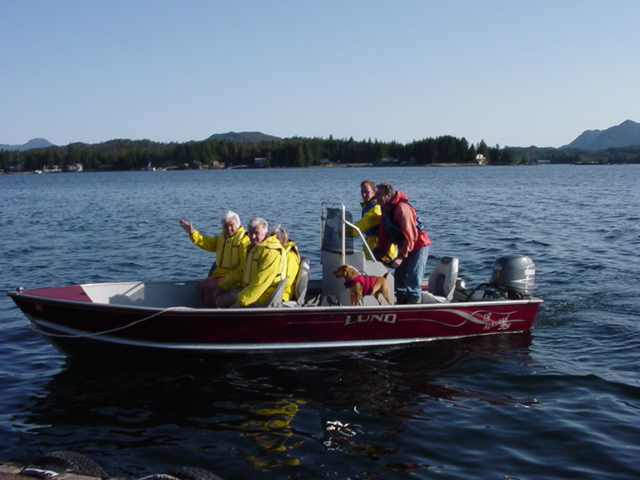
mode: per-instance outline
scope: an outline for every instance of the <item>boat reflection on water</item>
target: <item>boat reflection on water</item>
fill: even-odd
[[[351,352],[261,356],[215,363],[197,362],[127,366],[115,363],[111,369],[68,359],[62,369],[37,391],[14,421],[24,426],[25,434],[37,436],[40,450],[77,449],[79,445],[112,474],[131,476],[140,474],[140,468],[155,472],[186,464],[220,473],[220,461],[263,469],[308,464],[320,451],[338,450],[355,457],[374,460],[393,455],[398,449],[383,436],[371,434],[384,418],[386,433],[401,435],[407,421],[430,421],[430,408],[445,402],[456,406],[471,399],[494,405],[505,403],[534,404],[531,398],[516,399],[496,394],[494,388],[483,390],[466,386],[464,379],[472,375],[481,375],[482,364],[489,360],[506,368],[526,369],[530,361],[531,334],[498,335],[416,345]],[[173,452],[158,457],[157,450]],[[396,468],[411,469],[415,467],[403,464]]]

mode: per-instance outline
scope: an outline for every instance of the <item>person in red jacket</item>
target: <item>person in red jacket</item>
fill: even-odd
[[[421,281],[424,276],[431,242],[415,210],[408,202],[408,198],[404,192],[395,190],[390,183],[385,182],[377,185],[376,198],[382,209],[382,216],[379,234],[374,254],[379,261],[392,243],[398,246],[398,256],[388,266],[396,269],[394,275],[397,304],[422,303]]]

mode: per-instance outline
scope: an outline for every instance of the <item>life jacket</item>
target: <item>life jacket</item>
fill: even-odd
[[[297,246],[294,242],[290,240],[283,244],[285,250],[286,262],[286,275],[289,277],[286,283],[283,295],[283,301],[287,301],[295,298],[296,296],[295,292],[301,261]]]
[[[249,246],[247,250],[242,282],[243,286],[249,285],[257,273],[261,258],[260,258],[265,249],[277,250],[281,256],[280,266],[275,278],[272,286],[275,287],[286,275],[286,251],[273,234],[261,243],[255,246]]]
[[[246,254],[239,268],[231,272],[219,285],[225,291],[240,287],[236,300],[241,306],[248,306],[254,303],[264,306],[271,295],[286,275],[286,255],[285,250],[278,240],[275,235],[271,235],[257,245],[249,245],[246,250]]]
[[[415,208],[405,199],[401,199],[391,207],[392,208],[383,214],[381,223],[393,243],[399,245],[406,240],[398,223],[394,220],[395,210],[400,203],[405,203],[411,207],[416,214],[416,227],[418,231],[424,231],[425,229]]]
[[[378,205],[375,198],[364,204],[363,203],[361,219],[371,210]],[[377,237],[379,234],[379,229],[380,225],[378,224],[369,229],[362,233],[366,236],[373,236]]]
[[[359,275],[352,279],[345,282],[345,287],[349,288],[356,283],[360,283],[362,287],[362,295],[371,295],[376,281],[376,277],[363,275]]]
[[[223,269],[228,272],[235,269],[240,265],[242,252],[241,245],[244,244],[245,249],[249,243],[248,234],[241,225],[232,237],[227,237],[222,230],[216,239],[216,256],[215,261],[211,268],[209,275],[213,274],[214,270]]]

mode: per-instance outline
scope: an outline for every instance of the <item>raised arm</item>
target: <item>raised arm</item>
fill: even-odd
[[[181,219],[179,223],[180,223],[180,226],[190,235],[193,233],[194,229],[192,225],[191,221],[186,221]]]

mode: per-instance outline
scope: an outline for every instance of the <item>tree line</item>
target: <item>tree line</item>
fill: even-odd
[[[94,171],[107,170],[138,170],[149,167],[156,168],[192,168],[217,166],[234,167],[252,167],[256,158],[264,159],[262,166],[275,168],[316,166],[328,162],[335,164],[379,164],[422,165],[445,164],[477,164],[479,155],[488,165],[530,164],[544,159],[552,163],[640,163],[640,147],[615,148],[595,152],[571,148],[562,149],[531,147],[526,148],[514,147],[487,146],[483,140],[474,146],[463,137],[444,136],[419,140],[406,144],[374,140],[334,139],[331,135],[328,139],[295,137],[254,143],[228,140],[209,140],[180,143],[160,143],[147,140],[135,140],[118,139],[96,144],[73,143],[66,146],[55,146],[24,151],[0,151],[0,170],[5,171],[34,171],[57,166],[63,170],[70,166],[81,165],[84,170]]]
[[[488,147],[483,141],[476,145],[471,144],[464,138],[444,136],[416,141],[406,144],[374,140],[334,139],[331,135],[328,139],[296,137],[256,143],[248,143],[226,140],[191,141],[184,143],[160,143],[147,140],[127,140],[119,139],[97,144],[72,143],[66,146],[56,146],[25,151],[0,151],[0,168],[5,171],[34,171],[56,166],[64,170],[67,166],[81,165],[84,170],[139,170],[147,167],[160,168],[193,168],[223,165],[227,167],[253,166],[255,158],[262,158],[264,166],[275,168],[316,166],[329,162],[335,164],[380,164],[384,163],[408,165],[455,164],[476,164],[479,153],[490,164],[511,164],[519,162],[514,151],[508,148]]]
[[[541,160],[546,160],[553,164],[636,164],[640,163],[640,146],[633,147],[613,147],[605,150],[593,151],[574,148],[562,148],[558,149],[552,148],[530,147],[526,148],[518,147],[512,149],[517,159],[518,163],[526,164],[539,162]]]

